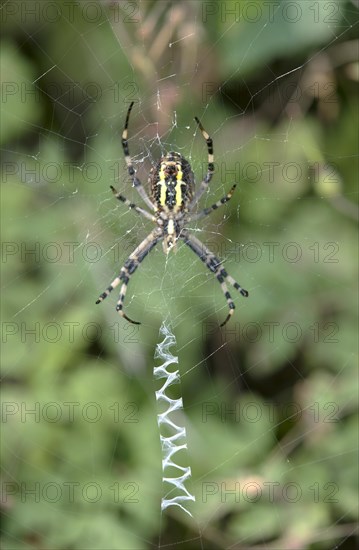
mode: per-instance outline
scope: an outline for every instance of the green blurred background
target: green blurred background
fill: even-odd
[[[2,102],[2,348],[2,549],[137,549],[158,547],[197,548],[354,549],[357,515],[357,252],[356,248],[358,140],[358,5],[356,1],[127,2],[107,1],[7,2],[1,6],[3,29],[1,56]],[[177,149],[191,162],[198,183],[206,169],[206,146],[192,119],[197,115],[214,140],[216,173],[202,204],[208,206],[224,195],[235,180],[239,185],[231,202],[195,227],[197,236],[226,261],[226,268],[251,295],[245,300],[231,290],[237,310],[224,330],[217,328],[228,312],[217,281],[184,245],[166,259],[159,245],[146,259],[130,283],[126,299],[127,315],[142,322],[140,328],[126,323],[115,312],[116,295],[97,307],[95,301],[152,225],[114,201],[109,189],[111,183],[142,207],[126,172],[120,139],[128,104],[135,100],[130,126],[130,150],[143,183],[152,164],[164,150]],[[197,500],[188,506],[195,520],[174,506],[161,515],[162,476],[153,366],[160,325],[165,318],[174,332],[181,376],[181,389],[185,414],[179,421],[187,427],[188,455],[181,460],[192,467],[191,489]]]

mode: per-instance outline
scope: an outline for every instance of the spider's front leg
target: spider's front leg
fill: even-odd
[[[124,129],[122,135],[122,145],[123,149],[128,172],[132,180],[134,186],[144,201],[151,210],[155,210],[154,206],[147,194],[141,182],[137,176],[133,164],[131,156],[129,151],[128,138],[128,127],[130,115],[134,102],[131,102],[127,114]]]
[[[205,140],[207,145],[208,157],[208,163],[206,176],[205,176],[200,185],[200,187],[192,200],[189,206],[189,210],[192,210],[196,204],[197,204],[204,193],[206,191],[211,180],[214,172],[214,164],[213,143],[212,139],[203,127],[201,123],[197,117],[194,118]]]
[[[128,284],[131,276],[143,260],[154,247],[162,237],[162,231],[157,227],[148,235],[129,257],[124,264],[120,271],[120,274],[115,278],[107,289],[101,294],[96,302],[97,305],[102,302],[120,283],[122,280],[122,284],[119,297],[116,308],[120,315],[133,324],[141,324],[140,322],[134,321],[125,314],[123,310],[123,305]]]

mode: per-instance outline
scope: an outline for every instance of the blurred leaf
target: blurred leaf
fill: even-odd
[[[333,27],[339,26],[343,16],[341,2],[337,1],[331,3],[331,10],[327,4],[319,3],[295,3],[285,0],[276,4],[259,1],[254,2],[249,0],[244,2],[226,2],[225,7],[222,27],[224,31],[220,45],[223,50],[225,62],[222,66],[224,74],[234,71],[242,76],[249,72],[264,66],[276,58],[286,56],[293,56],[314,46],[318,46],[332,37]],[[240,14],[235,21],[233,15],[239,7]]]
[[[35,123],[39,121],[43,112],[40,94],[35,84],[36,76],[35,68],[25,59],[11,42],[5,41],[2,44],[0,57],[1,69],[2,105],[1,106],[1,125],[0,140],[2,144],[19,136],[24,132],[33,131]]]

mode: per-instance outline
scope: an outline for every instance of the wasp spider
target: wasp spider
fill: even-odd
[[[208,154],[208,167],[207,172],[198,190],[194,194],[194,175],[188,161],[180,154],[176,152],[170,152],[161,158],[151,170],[148,180],[150,187],[150,198],[136,175],[129,151],[128,142],[128,125],[133,102],[129,106],[122,136],[122,144],[128,171],[134,186],[152,213],[132,203],[114,188],[110,186],[115,198],[122,202],[131,209],[155,223],[156,227],[152,231],[139,245],[125,262],[119,274],[99,297],[96,303],[100,303],[122,282],[119,299],[116,308],[120,315],[130,322],[136,324],[141,324],[129,318],[123,311],[123,305],[130,277],[157,243],[162,240],[164,252],[168,254],[171,249],[175,249],[177,240],[181,239],[205,264],[215,275],[220,284],[228,305],[229,311],[225,320],[220,326],[225,325],[234,313],[235,305],[227,288],[226,281],[239,291],[245,298],[249,294],[228,274],[217,257],[198,239],[186,229],[188,223],[206,216],[231,199],[236,186],[235,184],[226,195],[211,206],[193,214],[194,208],[208,187],[214,171],[213,145],[212,140],[196,116],[195,120],[207,144]]]

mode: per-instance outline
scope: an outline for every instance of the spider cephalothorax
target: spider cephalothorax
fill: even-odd
[[[130,208],[155,223],[156,227],[142,242],[129,257],[112,283],[100,296],[96,303],[103,301],[122,280],[122,285],[116,309],[125,319],[136,324],[141,324],[132,320],[123,312],[123,305],[128,283],[131,276],[143,260],[159,241],[163,240],[163,250],[168,254],[170,250],[175,249],[177,240],[182,239],[197,255],[215,275],[220,284],[229,308],[229,313],[221,326],[227,323],[234,311],[235,307],[226,284],[226,280],[246,298],[249,294],[225,271],[220,260],[198,239],[189,233],[186,228],[188,223],[206,216],[223,204],[230,200],[236,186],[235,184],[226,195],[211,206],[193,214],[193,209],[206,190],[214,172],[212,140],[204,129],[197,117],[195,119],[203,136],[206,140],[208,151],[208,166],[207,173],[196,193],[194,193],[194,177],[190,164],[180,153],[170,152],[161,158],[151,170],[149,176],[150,198],[147,194],[135,172],[130,155],[127,141],[129,116],[134,103],[132,102],[129,107],[122,136],[122,143],[127,167],[134,186],[153,214],[129,201],[112,186],[110,186],[117,199],[123,202]]]

